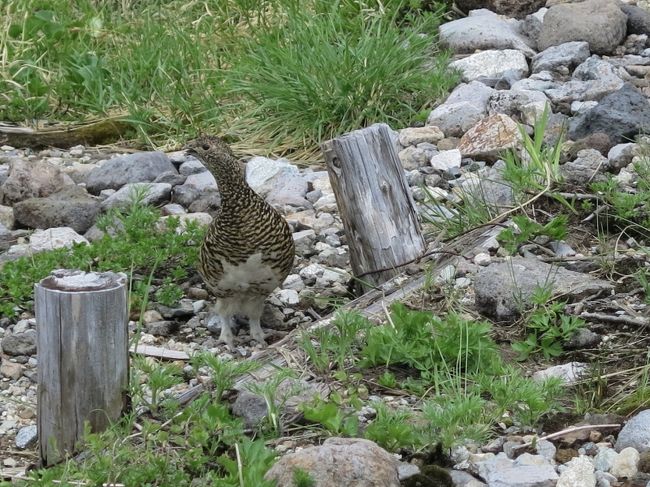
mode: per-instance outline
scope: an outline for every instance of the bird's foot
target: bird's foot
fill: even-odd
[[[255,329],[251,328],[251,337],[257,342],[264,347],[268,344],[266,342],[265,339],[265,335],[261,328],[257,329]]]
[[[219,340],[226,344],[227,348],[232,351],[235,347],[234,346],[234,336],[231,329],[227,326],[222,326]]]

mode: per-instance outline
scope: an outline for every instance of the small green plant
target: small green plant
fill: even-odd
[[[359,314],[354,312],[337,313],[332,323],[333,327],[321,327],[309,332],[304,332],[300,339],[300,345],[307,354],[315,368],[322,372],[328,371],[333,363],[339,370],[343,370],[348,366],[354,365],[356,359],[354,351],[358,348],[367,329],[371,326],[367,320]],[[318,346],[314,345],[313,340],[317,341]]]
[[[636,279],[641,286],[643,290],[644,298],[645,303],[650,305],[650,270],[644,269],[639,269],[635,274]]]
[[[519,354],[518,359],[525,360],[532,355],[540,352],[547,359],[561,355],[563,351],[563,344],[571,338],[577,331],[585,326],[584,320],[572,315],[565,315],[564,310],[567,303],[551,301],[550,288],[537,288],[531,298],[534,307],[527,315],[525,319],[528,335],[526,339],[512,344],[512,348]]]
[[[331,400],[327,401],[317,398],[312,404],[303,404],[300,408],[303,413],[306,420],[322,425],[327,431],[334,435],[339,435],[353,437],[358,434],[358,420],[355,411]]]
[[[136,384],[132,389],[134,395],[141,395],[140,399],[143,404],[147,406],[154,415],[157,414],[162,404],[166,399],[160,394],[164,391],[183,382],[182,377],[182,370],[177,365],[171,364],[160,364],[146,358],[136,356],[133,360],[133,364],[132,377]],[[148,389],[148,395],[137,383],[141,378],[146,378],[146,382]]]
[[[536,236],[547,236],[554,240],[563,240],[567,234],[567,228],[568,218],[564,215],[559,215],[553,218],[546,224],[542,225],[524,215],[519,215],[512,218],[516,228],[509,227],[501,231],[496,239],[501,243],[503,247],[510,255],[515,255],[521,245],[532,241]]]
[[[416,449],[421,446],[424,442],[422,435],[418,432],[418,428],[414,421],[413,414],[404,410],[392,409],[382,403],[374,403],[373,406],[377,412],[375,419],[368,425],[364,432],[365,438],[370,439],[389,451],[396,451],[400,448],[407,448]]]
[[[293,482],[296,487],[316,487],[316,482],[308,472],[302,469],[296,468],[293,473]]]
[[[180,300],[183,297],[184,293],[181,287],[173,281],[173,277],[165,277],[162,284],[155,293],[156,299],[159,303],[169,307],[175,306]]]
[[[224,392],[230,389],[234,386],[236,379],[259,368],[260,364],[253,360],[240,361],[226,360],[209,352],[203,352],[192,356],[192,364],[195,369],[203,366],[207,368],[211,378],[214,389],[214,397],[217,402],[221,401]]]
[[[266,418],[272,434],[278,437],[281,433],[282,429],[281,412],[287,400],[300,392],[300,385],[292,381],[295,376],[295,371],[286,368],[277,371],[272,377],[262,382],[251,382],[245,385],[249,391],[262,397],[266,404],[267,413]]]

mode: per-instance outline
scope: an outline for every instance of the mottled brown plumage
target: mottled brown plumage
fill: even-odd
[[[295,251],[291,231],[283,217],[248,186],[238,161],[227,144],[217,137],[203,136],[187,144],[186,150],[200,159],[216,179],[221,198],[221,207],[208,229],[200,250],[199,271],[210,290],[217,300],[210,320],[220,320],[222,326],[220,339],[231,347],[233,346],[232,322],[235,315],[246,315],[249,319],[252,338],[264,344],[264,336],[260,323],[265,298],[282,283],[292,268]]]

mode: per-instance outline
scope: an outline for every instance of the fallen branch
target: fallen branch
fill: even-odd
[[[573,433],[579,431],[591,429],[598,429],[619,428],[623,425],[619,424],[613,424],[593,425],[589,424],[591,425],[586,425],[570,427],[560,431],[533,439],[532,441],[516,446],[512,449],[517,450],[529,447],[538,442],[544,440],[548,440],[562,436],[566,434]]]
[[[621,323],[639,327],[648,326],[650,323],[650,319],[640,318],[635,318],[627,316],[610,315],[602,313],[594,313],[584,312],[580,314],[580,317],[592,321],[603,321],[613,323]]]

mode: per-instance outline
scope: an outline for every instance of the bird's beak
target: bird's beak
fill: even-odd
[[[197,154],[192,145],[187,144],[182,147],[182,148],[185,152],[191,155],[195,155]]]

